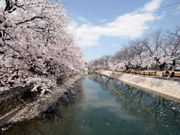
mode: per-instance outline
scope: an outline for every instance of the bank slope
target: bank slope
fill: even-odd
[[[154,94],[160,96],[164,97],[164,98],[172,100],[176,102],[180,103],[180,82],[178,82],[170,80],[164,80],[156,78],[146,77],[137,75],[133,75],[124,73],[110,71],[104,70],[98,70],[100,71],[95,71],[99,74],[109,77],[117,79],[129,85]]]

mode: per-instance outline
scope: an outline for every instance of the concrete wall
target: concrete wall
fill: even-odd
[[[115,78],[127,84],[140,89],[154,94],[157,95],[161,96],[167,99],[169,99],[176,102],[180,103],[180,82],[169,80],[164,80],[156,78],[140,76],[138,75],[134,75],[123,73],[108,71],[102,70],[100,70],[96,73],[110,77]]]

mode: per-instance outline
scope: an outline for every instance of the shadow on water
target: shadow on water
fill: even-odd
[[[75,126],[77,125],[75,120],[76,116],[76,110],[78,105],[80,104],[84,97],[83,94],[83,83],[84,79],[79,79],[81,80],[76,81],[76,85],[74,88],[76,92],[76,97],[73,103],[63,106],[62,105],[58,106],[53,110],[52,111],[47,113],[48,112],[43,113],[39,116],[34,119],[21,122],[14,125],[7,131],[2,134],[5,135],[69,135],[69,131],[77,127]],[[73,124],[72,122],[73,120]]]
[[[28,121],[19,123],[12,128],[8,131],[3,134],[6,135],[10,135],[14,134],[21,135],[121,135],[130,135],[134,134],[143,135],[180,135],[180,104],[173,102],[138,89],[125,84],[119,81],[95,74],[87,76],[84,80],[80,80],[75,89],[77,91],[79,91],[76,99],[74,103],[67,106],[69,107],[64,106],[58,107],[50,114],[46,114],[45,116]]]

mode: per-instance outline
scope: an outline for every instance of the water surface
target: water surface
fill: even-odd
[[[176,103],[143,91],[129,86],[121,82],[116,80],[110,79],[106,77],[98,75],[92,75],[87,77],[78,85],[77,90],[83,91],[78,95],[78,97],[75,102],[67,107],[59,107],[54,115],[45,120],[41,120],[37,119],[24,122],[16,125],[4,134],[7,135],[62,135],[131,135],[135,134],[140,135],[180,135],[180,104]]]

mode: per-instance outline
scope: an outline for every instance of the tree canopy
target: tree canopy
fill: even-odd
[[[103,68],[114,69],[129,67],[147,68],[151,68],[155,66],[159,66],[159,69],[162,70],[166,64],[170,64],[173,66],[177,65],[176,64],[176,60],[180,60],[180,27],[176,25],[176,28],[172,30],[165,31],[159,30],[148,35],[143,38],[139,39],[135,39],[131,41],[120,50],[113,55],[111,56],[104,56],[99,59],[90,62],[90,66],[94,67],[95,68]]]
[[[0,6],[0,55],[1,67],[9,65],[12,69],[6,71],[7,75],[3,74],[0,80],[1,82],[1,86],[6,86],[10,83],[21,83],[25,84],[34,83],[34,91],[39,87],[44,91],[52,87],[56,86],[56,78],[69,76],[76,73],[80,72],[84,67],[84,60],[79,48],[74,40],[74,36],[70,32],[68,28],[70,24],[68,16],[65,14],[65,10],[61,2],[57,3],[52,3],[51,0],[1,0],[0,2],[5,4]],[[17,72],[13,72],[18,69],[22,70],[23,73],[17,75]]]

